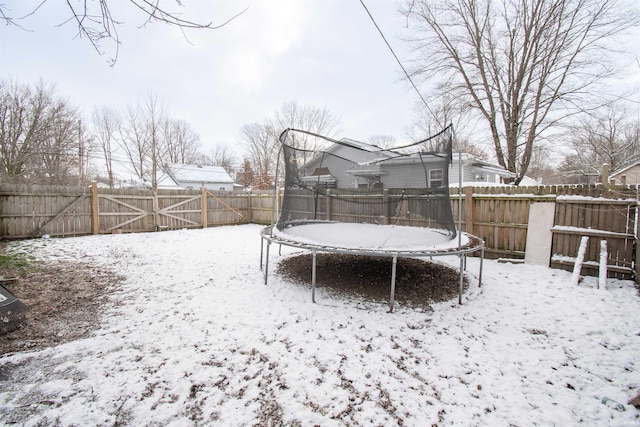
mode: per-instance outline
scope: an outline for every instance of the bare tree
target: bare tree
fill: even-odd
[[[207,152],[203,154],[203,163],[216,166],[220,166],[224,168],[230,176],[233,176],[236,168],[237,160],[235,152],[227,145],[218,144],[211,148]]]
[[[8,80],[0,80],[0,173],[5,181],[24,182],[46,178],[47,182],[61,183],[78,164],[78,147],[77,130],[78,114],[76,109],[70,106],[66,100],[57,96],[53,87],[40,82],[34,87]]]
[[[138,178],[150,183],[153,189],[157,188],[159,171],[166,157],[167,147],[164,123],[167,119],[166,108],[153,93],[149,93],[144,99],[138,102],[133,106],[129,106],[120,129],[118,143],[126,155],[130,169]]]
[[[184,18],[183,10],[172,10],[171,6],[161,0],[129,0],[125,2],[112,2],[108,0],[86,1],[73,2],[69,0],[65,2],[69,12],[68,18],[61,24],[74,23],[77,27],[77,36],[87,39],[92,46],[99,54],[103,54],[102,43],[106,40],[111,42],[115,48],[114,54],[110,61],[111,65],[116,63],[121,42],[118,30],[132,15],[138,14],[142,19],[137,27],[143,27],[151,23],[157,22],[181,29],[186,40],[185,30],[192,29],[218,29],[224,26],[247,10],[243,10],[226,20],[218,24],[211,22],[200,22]],[[0,21],[4,21],[5,25],[13,25],[26,30],[27,20],[36,14],[47,0],[42,0],[19,16],[15,16],[5,5],[0,4]],[[180,8],[184,8],[182,0],[175,0],[171,3]],[[117,4],[116,11],[111,7]]]
[[[94,135],[99,147],[104,163],[110,187],[113,188],[114,184],[114,172],[113,157],[115,152],[117,132],[120,126],[120,118],[117,111],[107,107],[102,107],[95,110],[92,117],[93,125]]]
[[[39,141],[38,148],[32,160],[33,177],[32,182],[38,181],[46,184],[59,185],[70,184],[70,176],[77,176],[79,185],[83,183],[83,168],[86,164],[83,160],[82,142],[80,130],[80,122],[76,111],[69,108],[64,100],[58,99],[52,102],[47,113],[48,130]]]
[[[240,139],[241,143],[245,148],[252,163],[255,179],[254,185],[259,188],[263,189],[267,189],[274,184],[275,170],[279,148],[279,141],[272,136],[276,133],[273,129],[266,125],[255,123],[253,124],[245,125],[241,128]]]
[[[272,119],[268,121],[267,127],[273,131],[272,138],[277,140],[282,131],[288,128],[298,129],[329,137],[334,137],[339,125],[339,121],[330,113],[328,109],[305,105],[298,105],[295,101],[284,103],[279,110],[275,112]],[[304,150],[314,151],[321,145],[328,143],[324,139],[315,137],[311,135],[299,133],[291,133],[288,142],[292,146]],[[309,158],[310,152],[301,151],[302,159],[300,159],[304,164]]]
[[[550,147],[544,144],[537,144],[533,149],[530,164],[528,169],[527,176],[542,184],[547,184],[558,183],[558,172],[555,166],[555,162],[552,158],[552,152]]]
[[[300,106],[294,102],[289,102],[282,105],[280,109],[273,113],[272,117],[265,120],[263,124],[256,123],[243,126],[241,130],[240,141],[244,147],[251,161],[258,188],[267,188],[273,185],[276,166],[279,159],[277,158],[280,146],[279,137],[284,130],[288,128],[300,129],[328,137],[334,137],[340,123],[327,109],[310,106]],[[298,133],[290,133],[286,143],[303,150],[308,150],[300,152],[301,157],[297,160],[301,164],[309,161],[313,150],[317,149],[321,144],[327,144],[327,140],[309,135]]]
[[[428,137],[430,137],[439,133],[448,125],[453,125],[454,137],[452,143],[452,151],[466,153],[483,160],[488,160],[489,156],[481,144],[476,140],[471,140],[468,132],[460,132],[469,127],[469,119],[464,111],[451,96],[449,93],[444,93],[441,99],[436,100],[431,106],[418,105],[416,109],[416,117],[408,136],[414,141],[418,141],[428,138],[430,139],[423,144],[419,145],[419,148],[425,151],[435,151],[443,149],[442,143],[446,140],[441,138],[433,140]],[[442,136],[446,139],[448,134]]]
[[[187,164],[196,163],[200,155],[199,151],[200,145],[200,138],[198,134],[189,123],[183,120],[167,118],[163,123],[166,148],[166,161],[173,163]]]
[[[122,165],[139,179],[143,180],[148,179],[149,175],[147,168],[151,150],[150,143],[150,138],[148,134],[148,129],[144,120],[143,114],[137,106],[128,106],[119,125],[117,142],[128,160]]]
[[[169,114],[166,107],[155,94],[149,93],[145,98],[128,107],[122,119],[118,130],[117,143],[119,147],[126,156],[126,166],[137,178],[149,183],[153,189],[157,188],[160,172],[166,163],[177,163],[181,164],[198,163],[203,163],[203,155],[200,151],[199,135],[187,121],[172,118]]]
[[[620,106],[608,106],[600,111],[585,118],[571,129],[568,137],[573,151],[565,157],[562,168],[566,176],[574,176],[578,182],[588,181],[588,177],[598,176],[604,163],[608,164],[612,173],[640,160],[640,123],[637,119],[629,120],[627,111]]]
[[[633,4],[615,0],[413,0],[406,3],[403,11],[416,31],[412,41],[420,53],[415,73],[434,84],[431,95],[436,98],[446,93],[461,106],[477,112],[487,125],[498,162],[516,175],[516,184],[520,181],[529,167],[535,143],[558,124],[596,102],[587,95],[603,96],[595,90],[613,75],[615,58],[612,38],[639,24],[638,8]],[[439,81],[432,81],[436,75]]]

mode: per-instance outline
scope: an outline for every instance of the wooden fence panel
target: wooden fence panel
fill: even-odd
[[[329,215],[330,219],[336,221],[352,223],[377,223],[385,214],[383,204],[383,196],[381,190],[374,193],[367,191],[363,191],[363,193],[358,195],[346,194],[333,194],[331,198],[331,211]],[[326,209],[323,208],[323,213],[326,217]],[[323,206],[327,206],[326,200]]]
[[[158,190],[154,196],[155,212],[157,212],[156,223],[157,228],[161,230],[166,229],[197,228],[203,227],[202,214],[202,191],[196,190]]]
[[[249,200],[255,197],[244,193],[222,192],[207,192],[207,226],[231,225],[250,222],[250,217]]]
[[[49,186],[33,186],[9,184],[1,184],[0,189],[0,236],[9,236],[20,238],[38,237],[44,235],[64,237],[75,236],[86,234],[87,227],[91,227],[91,203],[90,192],[87,188],[81,187]]]
[[[558,197],[556,201],[556,210],[553,230],[551,267],[572,271],[582,235],[589,237],[583,265],[583,274],[592,275],[598,275],[601,248],[600,241],[606,239],[608,252],[607,254],[608,276],[623,279],[629,279],[635,276],[635,267],[634,263],[636,246],[635,227],[637,204],[637,200],[607,200],[592,198],[574,198]]]
[[[135,189],[98,189],[99,233],[111,233],[116,231],[127,232],[147,232],[156,230],[156,220],[154,217],[154,195],[151,190]]]
[[[529,207],[533,200],[530,196],[495,194],[496,189],[479,187],[473,190],[472,199],[468,200],[470,192],[466,192],[462,199],[464,220],[465,225],[464,229],[469,230],[475,235],[485,240],[486,248],[486,254],[488,258],[524,258],[528,220]],[[458,203],[458,195],[452,195],[453,204],[456,208]],[[457,220],[458,213],[454,210],[454,216]],[[468,208],[467,204],[472,204]],[[469,220],[473,221],[470,225]]]
[[[252,193],[251,194],[251,213],[250,217],[252,222],[265,225],[270,224],[272,220],[272,209],[274,197],[274,191],[257,191]]]

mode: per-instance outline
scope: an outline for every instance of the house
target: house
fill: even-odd
[[[158,188],[165,189],[198,189],[204,187],[209,190],[222,191],[232,191],[242,186],[235,184],[233,180],[223,167],[219,166],[205,166],[190,164],[182,164],[172,163],[164,166],[162,175],[158,178]]]
[[[420,153],[404,156],[399,156],[391,151],[349,139],[342,139],[339,144],[334,144],[322,153],[313,158],[301,167],[299,181],[306,186],[322,185],[323,187],[348,189],[357,188],[438,188],[445,184],[444,174],[447,173],[449,185],[457,186],[461,169],[463,185],[499,185],[507,183],[516,176],[500,166],[477,158],[463,152],[461,156],[454,152],[452,164],[447,163],[443,153]]]
[[[636,162],[622,169],[611,174],[610,177],[611,180],[615,180],[615,183],[625,185],[640,185],[640,162]]]
[[[449,170],[449,182],[450,186],[458,186],[460,175],[459,169],[460,164],[462,168],[462,178],[463,186],[488,186],[508,184],[512,182],[515,178],[515,173],[509,171],[499,165],[478,158],[466,153],[453,153],[453,161]]]
[[[381,171],[379,161],[388,159],[395,156],[395,154],[371,145],[345,138],[338,144],[333,144],[320,154],[316,156],[302,166],[300,172],[300,181],[307,186],[315,186],[320,184],[328,188],[376,188],[380,182],[380,175],[386,173]]]

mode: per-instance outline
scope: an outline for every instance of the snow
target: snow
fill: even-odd
[[[577,195],[560,195],[556,197],[556,201],[565,201],[578,202],[583,201],[587,203],[596,201],[600,201],[612,204],[612,200],[609,198],[601,197],[597,197]],[[626,199],[619,199],[614,202],[621,203],[637,202],[637,199],[631,198]]]
[[[576,260],[572,274],[570,283],[574,285],[578,284],[586,250],[589,238],[586,236],[582,236],[576,258]]]
[[[553,232],[566,232],[574,234],[580,234],[584,236],[588,236],[619,237],[623,238],[625,237],[629,237],[629,233],[621,233],[603,230],[588,228],[569,226],[562,226],[554,225],[551,230]]]
[[[458,239],[451,239],[445,231],[427,228],[391,225],[381,225],[362,223],[321,222],[293,225],[282,230],[274,229],[274,236],[301,243],[319,246],[326,246],[349,250],[363,249],[392,252],[397,251],[409,251],[442,250],[457,248],[459,244]],[[460,245],[465,247],[470,241],[466,235],[462,235]]]
[[[605,289],[596,289],[597,278],[587,278],[572,287],[569,272],[524,264],[514,265],[485,260],[481,289],[473,276],[462,306],[453,301],[434,305],[432,310],[413,310],[400,306],[390,314],[385,303],[375,304],[329,296],[318,288],[317,304],[312,304],[309,285],[287,282],[271,269],[269,285],[265,287],[259,266],[260,226],[246,225],[193,230],[10,242],[8,251],[26,251],[40,260],[76,260],[109,266],[127,279],[112,293],[102,327],[89,337],[44,350],[6,355],[0,359],[0,424],[9,424],[21,414],[29,414],[24,425],[280,425],[448,425],[471,426],[545,425],[637,425],[640,412],[631,406],[620,412],[601,403],[604,396],[624,404],[640,389],[640,299],[633,282],[608,279]],[[274,263],[297,250],[283,247],[281,256],[271,254]],[[455,256],[438,259],[454,267],[460,264]],[[468,259],[469,273],[477,271],[479,259]]]

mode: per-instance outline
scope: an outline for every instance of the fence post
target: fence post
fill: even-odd
[[[391,222],[389,220],[391,215],[390,214],[391,206],[389,202],[389,191],[387,188],[383,189],[383,202],[384,216],[382,220],[383,225],[387,225]]]
[[[603,187],[603,192],[602,197],[606,198],[610,196],[610,176],[609,178],[610,170],[610,165],[606,163],[605,162],[602,166],[601,177],[601,183]]]
[[[326,197],[325,201],[325,205],[326,215],[325,213],[326,220],[331,221],[332,215],[331,209],[332,209],[331,191],[330,189],[326,189],[325,197]]]
[[[472,234],[473,232],[473,187],[465,187],[464,192],[465,210],[465,232]]]
[[[206,187],[203,186],[201,189],[201,214],[202,226],[203,228],[207,228],[208,224],[208,206],[207,191]]]
[[[154,226],[154,230],[152,231],[160,231],[159,216],[159,203],[157,195],[157,193],[154,189],[153,194],[153,210]]]
[[[253,222],[253,198],[252,191],[248,191],[248,201],[247,216],[247,220],[248,224]]]
[[[93,181],[91,185],[91,195],[92,217],[92,234],[99,234],[99,210],[98,195],[98,191],[97,182]]]
[[[637,212],[634,216],[634,220],[635,218],[637,222],[634,225],[634,232],[635,236],[634,243],[635,267],[635,275],[634,279],[636,284],[640,284],[640,238],[639,240],[640,234],[640,221],[637,220],[638,216]]]

